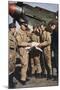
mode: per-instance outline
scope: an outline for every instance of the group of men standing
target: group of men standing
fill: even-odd
[[[31,29],[30,31],[26,22],[22,22],[20,25],[20,29],[17,31],[16,32],[16,27],[14,23],[9,24],[9,36],[8,34],[9,40],[9,87],[13,87],[13,80],[10,79],[13,78],[11,75],[13,74],[13,76],[15,75],[14,74],[16,67],[16,60],[17,62],[16,57],[18,55],[16,55],[18,51],[20,63],[21,64],[20,69],[21,67],[20,74],[20,84],[21,82],[24,86],[25,85],[28,78],[28,76],[27,71],[28,73],[30,69],[31,70],[30,75],[31,77],[40,78],[45,77],[48,79],[46,80],[51,79],[52,79],[52,59],[51,61],[52,56],[51,41],[52,43],[51,36],[52,32],[51,31],[55,30],[56,26],[55,24],[51,24],[50,26],[51,30],[50,31],[48,27],[47,29],[45,23],[43,23],[37,26],[38,25],[33,26],[33,30],[31,33]]]

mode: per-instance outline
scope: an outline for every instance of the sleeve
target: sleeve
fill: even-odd
[[[8,36],[8,40],[9,48],[14,48],[14,41],[12,36],[9,32]]]
[[[22,44],[22,39],[20,33],[18,32],[16,36],[17,43],[20,47],[21,42]]]
[[[40,46],[43,47],[47,46],[51,44],[51,36],[49,32],[47,32],[46,35],[46,40],[44,42],[40,43]]]
[[[23,47],[28,46],[30,45],[30,43],[24,42],[22,38],[22,34],[18,33],[17,34],[16,39],[19,47],[20,46],[25,46]]]

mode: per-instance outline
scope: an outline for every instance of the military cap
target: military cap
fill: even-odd
[[[28,24],[26,22],[22,22],[21,25],[25,25],[23,26],[28,27]]]
[[[16,28],[16,25],[14,23],[10,23],[9,26],[9,28]]]

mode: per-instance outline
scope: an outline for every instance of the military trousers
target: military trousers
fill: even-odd
[[[20,57],[21,63],[21,73],[20,71],[21,75],[21,79],[22,81],[26,81],[27,75],[28,63],[29,56],[27,50],[24,48],[19,48]]]
[[[49,50],[45,49],[44,52],[45,62],[47,73],[48,75],[52,75],[52,69],[51,56],[51,50]]]
[[[9,53],[8,60],[9,58],[8,64],[9,70],[9,74],[15,71],[16,58],[16,50],[15,52],[14,48],[10,49],[9,48]]]
[[[31,53],[31,73],[34,74],[36,73],[34,72],[38,73],[41,73],[42,69],[41,70],[40,58],[40,52],[39,51],[35,49],[33,53]]]
[[[37,73],[41,73],[41,69],[39,57],[33,57],[35,58],[31,58],[31,64],[32,74],[35,74],[35,71]]]

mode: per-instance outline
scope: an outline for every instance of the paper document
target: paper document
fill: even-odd
[[[27,47],[24,49],[30,50],[30,51],[35,47]],[[44,51],[40,48],[36,47],[35,48],[41,52],[42,52]]]
[[[35,48],[41,52],[42,52],[44,51],[40,48],[36,47]]]

